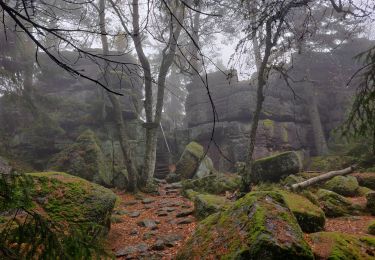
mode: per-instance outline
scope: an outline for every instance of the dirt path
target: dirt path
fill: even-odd
[[[175,185],[170,185],[163,183],[159,189],[159,195],[155,196],[144,194],[133,195],[117,193],[120,198],[120,202],[115,211],[112,218],[112,224],[108,239],[108,246],[114,253],[118,259],[172,259],[182,244],[189,236],[195,228],[196,222],[195,218],[191,215],[193,211],[193,203],[180,195],[180,188]]]

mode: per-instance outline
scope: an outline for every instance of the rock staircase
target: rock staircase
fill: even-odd
[[[162,152],[157,152],[156,157],[156,163],[154,177],[158,179],[165,179],[165,177],[169,174],[170,170],[169,168],[170,162],[170,155],[168,151],[160,151]]]

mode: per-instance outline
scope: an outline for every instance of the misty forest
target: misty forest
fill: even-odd
[[[334,260],[375,259],[375,0],[0,0],[0,259],[263,259],[327,259]]]

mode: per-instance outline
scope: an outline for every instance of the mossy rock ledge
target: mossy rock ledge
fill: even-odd
[[[200,223],[191,238],[183,245],[182,249],[178,252],[177,259],[290,259],[313,259],[312,251],[304,239],[302,231],[299,226],[296,219],[287,206],[282,196],[275,192],[252,192],[234,203],[231,207],[224,211],[209,216]]]
[[[366,194],[366,201],[367,199],[366,207],[371,214],[375,216],[375,192],[370,192]]]
[[[195,191],[202,193],[220,194],[228,191],[232,192],[240,188],[241,182],[241,176],[234,174],[230,174],[218,173],[216,174],[210,175],[202,178],[187,180],[182,181],[183,190],[193,189]]]
[[[375,238],[370,236],[360,236],[350,235],[338,232],[317,232],[309,235],[314,253],[316,259],[327,259],[331,260],[356,259],[367,260],[374,259],[375,251]]]
[[[251,181],[255,183],[262,182],[278,182],[284,177],[294,174],[298,173],[302,168],[302,163],[300,158],[298,154],[294,151],[290,151],[257,160],[254,162],[252,172]]]
[[[325,183],[324,186],[325,189],[333,191],[341,195],[346,196],[354,196],[358,194],[358,190],[359,186],[358,182],[356,178],[352,176],[336,176],[330,180]]]
[[[327,217],[338,217],[348,215],[350,215],[354,210],[352,203],[349,200],[342,196],[332,191],[327,190],[323,189],[319,189],[317,193],[316,194],[319,202],[324,212]]]
[[[55,172],[42,172],[40,173],[29,173],[28,176],[32,177],[34,184],[32,191],[32,196],[34,203],[42,208],[42,214],[46,214],[51,221],[66,223],[80,229],[83,233],[87,232],[88,236],[91,229],[99,228],[105,235],[110,227],[110,219],[116,200],[116,195],[110,190],[99,185],[89,182],[85,180],[65,173]]]
[[[199,219],[202,219],[212,214],[226,209],[230,207],[232,203],[231,201],[227,200],[224,196],[220,196],[211,194],[196,194],[194,197],[195,212],[195,216]]]
[[[321,231],[324,229],[325,221],[325,215],[323,211],[319,207],[315,205],[306,198],[297,194],[285,191],[280,191],[280,193],[283,197],[287,205],[290,209],[296,218],[300,226],[303,231],[309,233]]]

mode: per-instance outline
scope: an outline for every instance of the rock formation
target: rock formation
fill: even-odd
[[[346,86],[348,80],[359,66],[352,58],[372,44],[368,40],[358,39],[353,42],[344,44],[332,53],[318,52],[308,52],[301,54],[295,54],[288,73],[289,77],[289,84],[278,74],[271,74],[269,84],[265,91],[266,96],[259,126],[255,151],[255,158],[267,156],[277,151],[296,150],[303,150],[309,155],[326,154],[330,132],[341,124],[349,107],[355,88]],[[235,161],[245,161],[252,116],[256,103],[255,96],[256,87],[249,81],[239,81],[236,73],[229,73],[230,77],[220,72],[208,73],[208,83],[211,95],[219,121],[216,123],[215,140],[220,148],[221,152],[213,144],[208,155],[213,159],[215,167],[221,170],[233,170]],[[200,82],[192,82],[187,86],[188,94],[186,102],[186,122],[189,129],[187,135],[192,139],[206,146],[210,139],[213,123],[213,111],[205,86]],[[232,162],[226,161],[220,153],[225,154]]]

